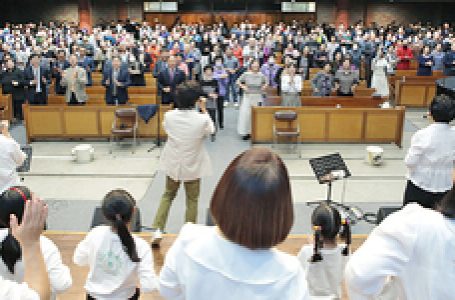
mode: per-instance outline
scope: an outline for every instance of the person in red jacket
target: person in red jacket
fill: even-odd
[[[402,45],[398,45],[396,53],[398,58],[397,69],[398,70],[409,70],[410,68],[410,60],[413,59],[413,55],[412,50],[408,47],[407,43],[408,44],[406,40],[405,40]]]

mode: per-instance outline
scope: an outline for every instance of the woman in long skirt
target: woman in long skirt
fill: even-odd
[[[282,106],[295,107],[301,106],[300,92],[302,91],[302,77],[296,73],[296,69],[294,64],[289,64],[282,75],[281,79],[282,99]]]
[[[388,63],[382,51],[383,50],[379,50],[376,57],[372,63],[372,68],[373,74],[371,87],[375,89],[376,93],[377,94],[383,97],[389,97],[389,90],[388,81],[386,75],[388,67]]]
[[[242,74],[237,81],[238,86],[243,90],[243,97],[240,105],[238,123],[238,133],[242,136],[243,140],[247,140],[250,138],[251,130],[251,111],[253,106],[256,106],[262,103],[263,97],[263,93],[267,85],[267,80],[265,76],[260,72],[260,65],[258,60],[253,60],[250,65],[250,70]]]

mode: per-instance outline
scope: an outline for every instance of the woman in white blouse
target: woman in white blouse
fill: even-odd
[[[200,225],[188,224],[183,227],[177,239],[168,252],[160,276],[160,293],[165,299],[206,300],[242,299],[255,300],[259,299],[302,300],[310,299],[304,272],[296,258],[277,250],[275,246],[285,240],[293,224],[293,212],[291,192],[288,174],[283,162],[276,154],[265,148],[254,148],[241,154],[230,164],[219,182],[213,195],[210,207],[211,213],[217,226],[211,227]]]
[[[351,256],[345,271],[345,279],[351,300],[375,299],[389,279],[393,278],[400,291],[394,299],[425,300],[454,299],[455,291],[455,251],[455,191],[451,190],[443,199],[438,207],[437,211],[425,208],[415,203],[408,205],[401,210],[389,216],[372,232],[364,244]]]
[[[99,226],[92,229],[77,247],[74,253],[73,260],[76,265],[91,267],[85,286],[87,293],[87,299],[105,300],[109,299],[124,300],[138,300],[141,292],[150,292],[157,288],[157,281],[150,247],[145,240],[130,233],[129,228],[131,220],[136,208],[134,198],[127,192],[123,190],[113,190],[106,195],[103,201],[102,208],[104,217],[110,222],[111,226]]]
[[[300,94],[302,90],[302,79],[301,75],[296,74],[296,68],[294,64],[290,64],[285,70],[281,78],[282,103],[282,106],[286,106],[291,107],[301,106]]]
[[[19,186],[16,187],[12,187],[3,193],[0,198],[0,277],[20,283],[24,281],[24,263],[21,259],[21,250],[18,242],[11,233],[7,225],[11,214],[15,215],[21,221],[25,207],[25,203],[31,199],[31,194],[27,187]],[[55,244],[48,238],[41,236],[40,241],[41,250],[46,266],[51,287],[52,293],[51,299],[55,299],[55,295],[63,292],[70,288],[72,284],[72,280],[69,268],[63,264],[60,252]]]
[[[404,205],[412,202],[416,202],[425,207],[429,208],[433,208],[437,202],[453,187],[453,177],[455,157],[455,131],[451,128],[449,124],[455,117],[455,106],[452,100],[448,97],[443,95],[435,97],[430,106],[430,117],[434,122],[427,127],[416,132],[412,138],[410,148],[405,159],[405,163],[408,169],[408,181],[404,197]]]
[[[11,136],[8,129],[8,125],[7,121],[0,121],[0,194],[11,186],[16,185],[20,183],[20,179],[16,171],[17,167],[21,166],[24,162],[26,158],[26,154],[21,150],[20,146]]]
[[[0,274],[0,299],[29,300],[49,299],[50,293],[49,278],[47,275],[46,268],[40,245],[40,239],[48,212],[46,204],[35,196],[31,200],[26,202],[22,220],[19,225],[18,216],[12,215],[8,223],[11,229],[12,234],[19,243],[22,251],[22,259],[25,267],[24,282],[20,284],[4,278]]]

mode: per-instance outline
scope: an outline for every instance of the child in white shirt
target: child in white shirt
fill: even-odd
[[[24,265],[21,259],[21,249],[19,243],[10,232],[8,226],[11,214],[15,214],[19,221],[22,219],[25,203],[31,199],[31,194],[27,187],[16,186],[10,188],[3,193],[0,198],[0,277],[18,283],[22,283],[24,278]],[[60,252],[55,244],[48,238],[41,236],[40,241],[41,251],[43,255],[50,282],[52,292],[51,299],[55,299],[57,293],[62,293],[71,287],[72,280],[69,268],[63,264]]]
[[[342,295],[342,288],[344,270],[349,254],[349,247],[351,243],[351,232],[348,220],[342,220],[341,216],[337,209],[325,203],[321,203],[313,212],[312,217],[312,223],[314,231],[314,245],[304,245],[298,254],[298,257],[305,271],[311,296],[317,296],[332,297],[328,299],[341,299]],[[337,236],[343,237],[347,243],[344,245],[337,245]]]
[[[154,269],[151,248],[144,239],[131,235],[129,226],[136,207],[134,198],[127,192],[123,190],[113,190],[106,195],[103,201],[102,210],[105,217],[111,224],[111,226],[99,226],[91,230],[86,237],[76,248],[73,259],[74,263],[80,266],[90,266],[90,271],[85,286],[87,293],[87,299],[95,299],[99,300],[112,299],[120,300],[131,299],[139,299],[140,292],[150,292],[157,288],[157,279]]]

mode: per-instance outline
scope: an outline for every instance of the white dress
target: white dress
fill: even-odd
[[[387,79],[386,75],[386,71],[388,66],[388,61],[384,58],[380,58],[382,59],[375,59],[372,64],[372,69],[373,73],[371,87],[375,89],[377,94],[378,94],[384,97],[388,97],[389,95],[389,88]]]
[[[266,78],[263,74],[259,72],[255,73],[249,71],[242,74],[237,81],[242,83],[248,87],[248,89],[243,95],[239,110],[238,125],[238,133],[243,136],[246,135],[251,134],[251,112],[253,106],[257,106],[263,101],[262,87],[266,82]]]

